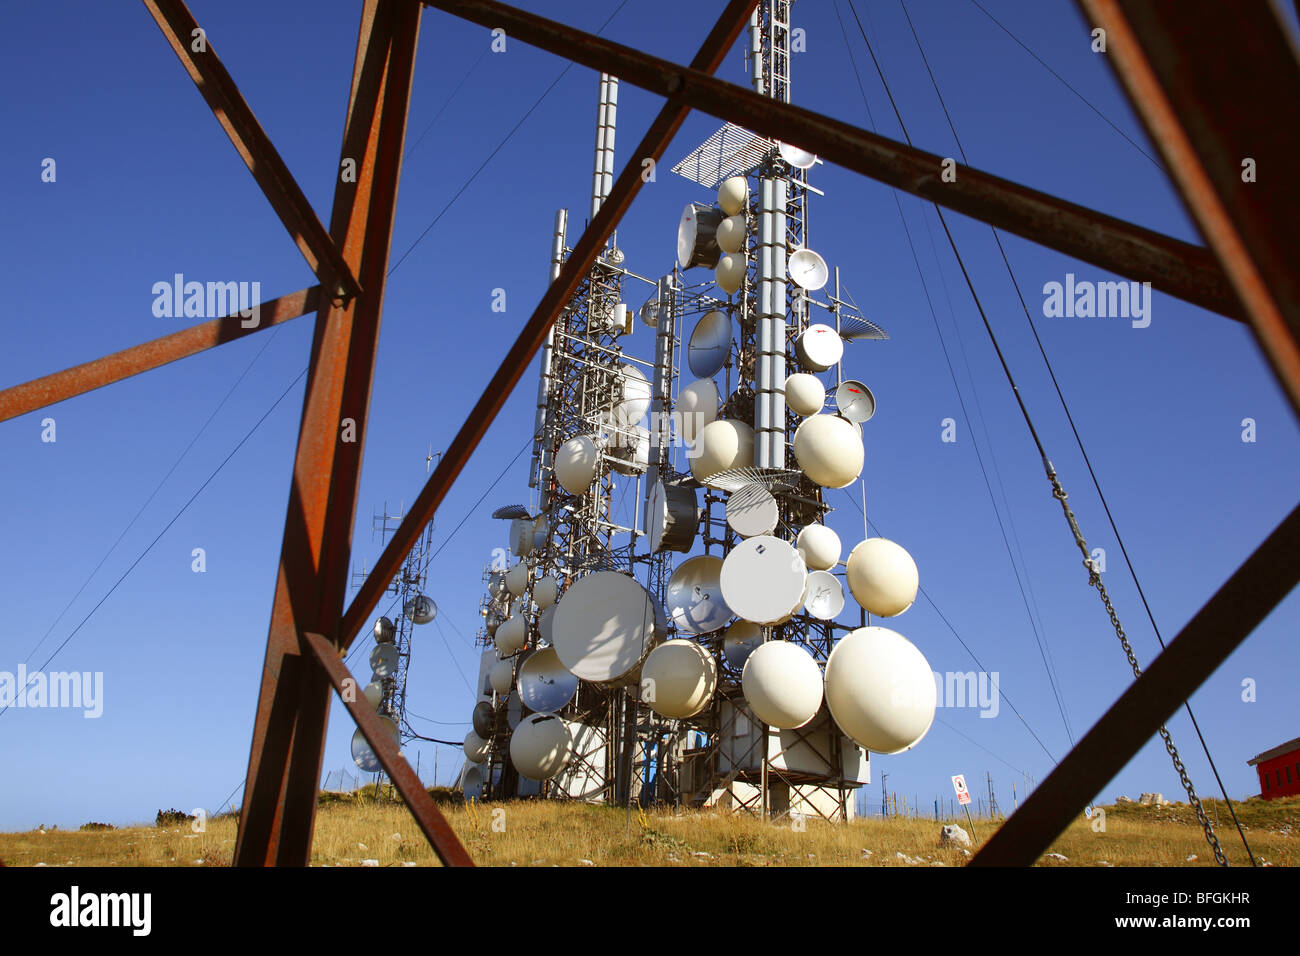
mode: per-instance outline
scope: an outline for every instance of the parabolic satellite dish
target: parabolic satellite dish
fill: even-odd
[[[351,753],[354,761],[360,770],[367,773],[376,773],[382,771],[382,766],[375,752],[366,739],[359,727],[354,733],[351,742]],[[400,737],[397,725],[392,719],[386,716],[380,715],[378,719],[395,744],[400,743]]]
[[[701,555],[689,559],[678,566],[670,578],[665,593],[666,611],[679,632],[690,634],[701,634],[721,628],[733,617],[732,611],[722,597],[720,582],[723,560],[717,556]]]
[[[711,378],[724,366],[730,355],[732,340],[732,325],[730,317],[721,311],[711,311],[703,316],[693,331],[688,346],[688,364],[692,373],[701,379]]]
[[[721,397],[716,383],[710,378],[700,379],[681,389],[674,411],[673,417],[676,421],[681,437],[688,441],[693,441],[701,428],[716,420]]]
[[[733,623],[724,634],[723,653],[730,666],[737,669],[742,669],[751,652],[763,643],[762,629],[754,622],[741,620]]]
[[[481,700],[476,703],[472,713],[472,724],[474,732],[484,739],[490,739],[494,720],[494,712],[489,702]]]
[[[519,650],[527,642],[527,624],[525,611],[519,610],[498,628],[494,636],[494,642],[500,657],[505,658]]]
[[[851,422],[861,424],[871,419],[875,415],[876,403],[873,394],[865,384],[855,380],[849,380],[844,382],[836,389],[835,396],[836,405],[840,415]]]
[[[376,621],[373,630],[374,638],[377,643],[390,643],[394,642],[396,635],[396,629],[393,621],[389,618],[385,616],[381,616]]]
[[[541,649],[530,655],[520,668],[517,683],[521,701],[528,708],[539,713],[553,713],[559,711],[572,699],[578,688],[579,681],[563,664],[553,648],[548,647]]]
[[[777,144],[780,157],[791,166],[798,169],[806,169],[812,167],[816,162],[816,155],[792,144],[781,142]]]
[[[889,629],[873,626],[854,630],[839,641],[826,662],[825,693],[827,702],[836,724],[862,747],[877,753],[888,754],[901,752],[915,746],[927,733],[934,719],[937,705],[937,691],[933,673],[923,654],[903,636]]]
[[[834,620],[844,608],[845,600],[842,585],[837,577],[828,570],[815,570],[808,573],[803,603],[805,611],[816,619],[827,621]]]
[[[726,522],[740,536],[746,538],[762,535],[770,535],[775,529],[779,521],[779,505],[774,495],[759,483],[745,485],[731,493],[726,504]]]
[[[521,775],[531,780],[545,780],[560,772],[572,756],[573,744],[568,726],[560,717],[548,714],[532,714],[522,720],[512,735],[509,750],[512,763]]]
[[[399,654],[397,647],[393,644],[379,644],[373,649],[369,658],[369,662],[374,675],[381,678],[390,676],[396,672],[398,666]]]
[[[806,584],[806,566],[802,556],[791,544],[772,536],[758,536],[741,541],[725,558],[720,576],[723,599],[737,616],[758,624],[773,624],[785,622],[796,613],[801,604]]]
[[[483,790],[483,777],[481,767],[476,764],[471,764],[464,770],[461,781],[461,788],[466,801],[473,801],[481,799]]]
[[[473,763],[481,763],[487,758],[490,743],[475,731],[471,730],[464,739],[463,748],[466,758]]]
[[[840,361],[843,355],[843,341],[832,327],[819,323],[810,325],[796,340],[796,353],[800,362],[804,367],[816,372],[826,371]]]
[[[621,684],[632,680],[645,657],[664,636],[667,621],[654,598],[632,577],[618,572],[602,571],[586,575],[571,585],[557,604],[553,628],[554,648],[563,664],[577,677],[597,683]]]
[[[621,396],[613,408],[615,421],[624,427],[636,424],[645,416],[652,402],[652,389],[644,374],[634,366],[626,364],[619,369]]]
[[[646,524],[651,553],[657,553],[662,550],[671,550],[685,553],[691,549],[698,528],[699,510],[694,490],[679,484],[672,484],[659,480],[650,489],[646,506]]]
[[[407,602],[404,608],[404,612],[408,619],[417,624],[427,624],[435,619],[437,612],[436,604],[428,597],[422,594],[418,594]]]
[[[721,210],[698,203],[691,203],[686,206],[679,224],[677,238],[677,253],[679,266],[684,269],[701,265],[713,268],[718,261],[719,251],[716,241],[716,229],[722,218]]]
[[[817,291],[825,286],[829,277],[828,265],[819,254],[809,248],[798,248],[790,254],[787,265],[789,277],[798,286],[808,291]]]
[[[659,645],[647,658],[642,669],[641,687],[643,700],[659,715],[676,719],[687,719],[701,712],[709,704],[717,685],[717,669],[712,653],[691,639],[674,639]]]
[[[751,653],[745,664],[742,676],[742,686],[745,697],[760,720],[774,727],[787,730],[802,726],[814,718],[821,706],[823,698],[822,672],[817,663],[804,648],[786,641],[774,640],[763,644]]]

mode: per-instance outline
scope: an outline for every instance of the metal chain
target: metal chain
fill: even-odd
[[[1067,502],[1067,496],[1050,460],[1043,458],[1047,475],[1053,486],[1053,495],[1060,503],[1077,544],[1084,557],[1083,563],[1089,574],[1089,585],[1097,589],[1136,679],[1141,676],[1141,668],[1101,578],[1076,518]],[[1168,730],[1164,725],[1158,729],[1172,762],[1218,864],[1225,867],[1229,864]]]

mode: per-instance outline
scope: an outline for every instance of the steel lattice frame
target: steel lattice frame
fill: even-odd
[[[236,853],[235,865],[306,864],[310,853],[331,686],[339,693],[443,863],[473,865],[469,856],[369,707],[343,695],[351,676],[341,658],[376,604],[641,186],[642,159],[658,160],[689,111],[694,108],[801,147],[837,164],[1251,325],[1295,411],[1300,412],[1300,272],[1295,267],[1294,223],[1300,218],[1300,180],[1282,173],[1300,151],[1300,127],[1277,118],[1300,115],[1300,67],[1276,11],[1259,4],[1237,9],[1227,18],[1212,0],[1167,4],[1133,0],[1078,0],[1087,17],[1108,32],[1111,61],[1209,245],[1188,244],[967,167],[954,183],[942,183],[940,158],[803,109],[769,99],[711,76],[747,22],[757,0],[730,0],[690,66],[681,66],[491,0],[364,0],[341,158],[357,158],[357,182],[337,184],[329,231],[323,227],[211,46],[199,55],[189,49],[195,21],[181,0],[143,0],[321,283],[261,305],[263,321],[256,330],[239,329],[239,316],[226,317],[0,391],[0,421],[21,415],[315,310],[317,319]],[[357,489],[421,10],[426,4],[642,87],[668,100],[638,147],[350,606],[343,608]],[[1300,581],[1299,507],[1278,526],[980,851],[974,864],[1028,864]],[[338,441],[338,421],[355,418],[358,441]],[[1240,165],[1246,156],[1257,161],[1261,181],[1244,183]]]

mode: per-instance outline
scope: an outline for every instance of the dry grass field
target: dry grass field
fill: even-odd
[[[496,866],[961,866],[969,858],[962,851],[939,846],[940,822],[911,818],[868,818],[839,826],[809,819],[801,832],[788,823],[767,825],[753,818],[709,811],[626,811],[607,807],[527,801],[465,806],[445,792],[437,792],[451,823],[479,864]],[[0,834],[0,861],[9,866],[224,866],[230,863],[238,823],[233,816],[208,821],[205,832],[195,834],[189,824],[71,831],[52,829]],[[1213,866],[1213,857],[1188,806],[1143,807],[1123,804],[1106,807],[1106,832],[1097,832],[1081,817],[1052,847],[1039,866]],[[405,807],[371,790],[357,798],[325,795],[318,814],[312,864],[320,866],[426,866],[438,863]],[[1300,798],[1268,802],[1253,800],[1236,805],[1257,859],[1270,866],[1300,865]],[[1207,810],[1232,865],[1247,865],[1246,854],[1223,806],[1207,800]],[[990,836],[992,823],[976,819],[977,843]]]

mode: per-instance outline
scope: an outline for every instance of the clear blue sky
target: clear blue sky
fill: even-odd
[[[868,510],[877,526],[915,555],[925,589],[1024,716],[947,709],[914,752],[874,759],[869,803],[878,808],[881,771],[901,795],[950,796],[949,774],[964,772],[977,795],[989,770],[1002,804],[1052,767],[1025,722],[1058,759],[1069,744],[975,455],[977,440],[1020,555],[1075,736],[1082,735],[1132,678],[1076,551],[933,213],[912,197],[900,199],[976,431],[968,430],[890,189],[827,165],[812,178],[828,195],[812,207],[811,244],[840,269],[856,300],[893,338],[849,346],[845,370],[874,389],[880,410],[866,428]],[[0,61],[7,146],[0,154],[6,308],[0,382],[6,386],[177,330],[195,320],[155,318],[151,286],[180,272],[195,280],[258,281],[267,299],[315,281],[143,6],[54,1],[8,8]],[[48,666],[104,673],[104,714],[12,709],[0,717],[0,829],[150,819],[157,808],[218,808],[244,776],[302,396],[300,382]],[[1042,318],[1044,282],[1112,277],[1012,236],[1005,246],[1167,641],[1296,502],[1298,428],[1245,327],[1157,293],[1149,329],[1118,319]],[[305,367],[313,326],[310,317],[1,425],[0,672],[41,666]],[[568,206],[575,240],[588,208],[597,79],[575,66],[393,274],[387,296],[354,541],[354,567],[377,557],[371,512],[413,499],[425,478],[424,455],[449,441],[545,288],[553,211]],[[1196,235],[1166,177],[966,0],[910,0],[910,9],[973,165],[1187,240]],[[358,3],[330,0],[307,4],[193,1],[194,13],[323,220],[327,221],[356,35]],[[428,128],[489,41],[487,30],[427,11],[418,55],[408,145],[399,200],[392,252],[401,256],[564,66],[516,41],[483,61]],[[429,736],[460,739],[468,728],[481,569],[506,536],[490,509],[527,498],[525,453],[436,561],[432,591],[444,627],[418,630],[408,696],[414,724]],[[1090,543],[1108,550],[1107,583],[1143,664],[1157,647],[986,226],[952,215],[954,233]],[[1231,796],[1255,792],[1249,757],[1297,735],[1295,637],[1300,605],[1293,595],[1192,699]],[[986,6],[1117,125],[1154,155],[1073,3],[987,0]],[[916,144],[945,156],[956,151],[897,2],[857,2]],[[794,8],[809,48],[792,59],[796,103],[863,125],[867,117],[832,4],[802,0]],[[648,276],[669,270],[681,206],[708,194],[662,168],[619,229],[629,268]],[[442,508],[435,540],[441,542],[530,437],[536,376],[530,370]],[[689,61],[722,3],[631,2],[614,17],[606,35],[680,62]],[[923,600],[891,625],[917,643],[937,671],[977,669],[933,607]],[[1157,739],[1099,795],[1181,789]],[[623,84],[617,158],[621,167],[661,102]],[[244,370],[248,374],[83,592],[61,612]],[[897,137],[896,123],[843,1],[840,5],[880,131]],[[595,30],[617,4],[531,1],[523,6]],[[1202,795],[1216,790],[1185,714],[1169,724]],[[324,769],[350,768],[351,719],[334,706]],[[694,114],[667,153],[673,163],[717,128],[717,119]],[[831,492],[832,524],[850,546],[862,522],[847,494]],[[444,784],[460,765],[460,753],[443,747],[437,763]],[[739,46],[719,73],[746,83]],[[419,748],[421,771],[432,782],[435,747]],[[940,421],[957,419],[958,442],[940,441]],[[491,311],[492,289],[507,289],[507,312]],[[40,441],[45,416],[57,420],[57,442]],[[57,160],[57,182],[41,182],[43,158]],[[1257,442],[1240,440],[1245,417],[1257,421]],[[206,549],[207,573],[191,572],[196,547]],[[628,347],[648,357],[653,343],[642,333]],[[1241,700],[1246,678],[1257,682],[1257,701]]]

